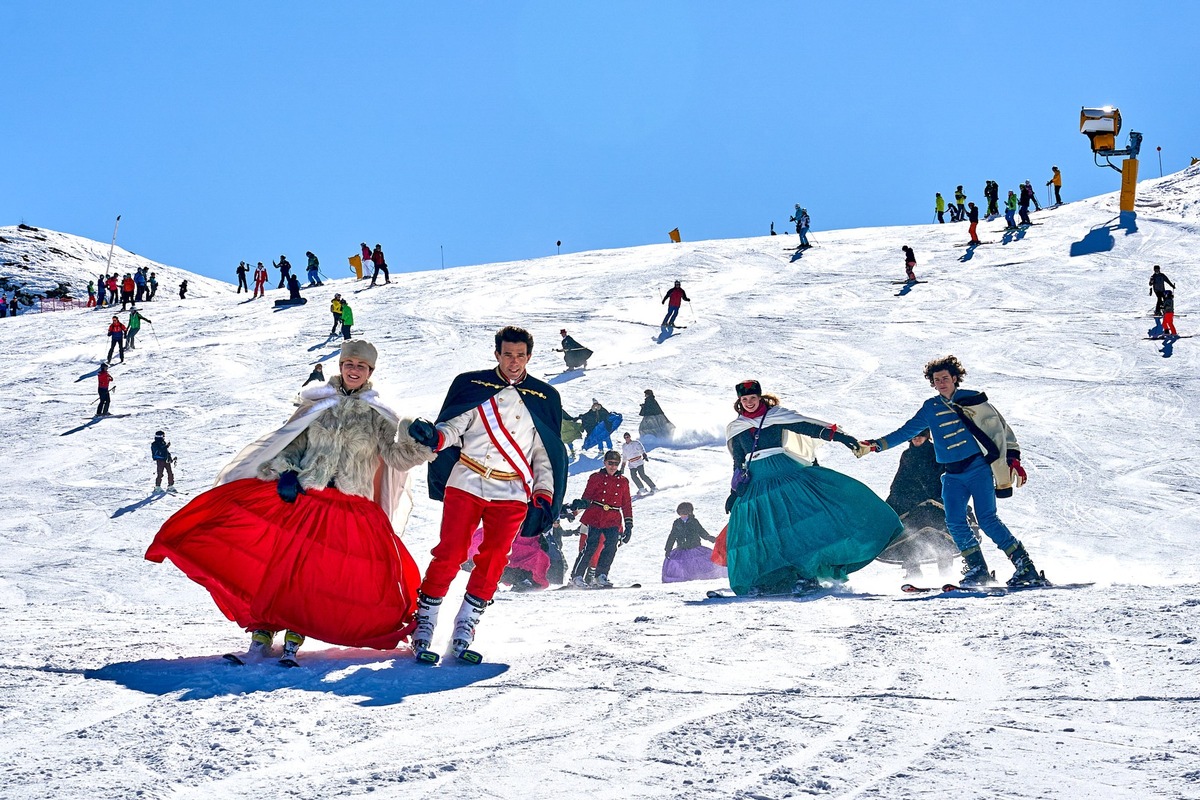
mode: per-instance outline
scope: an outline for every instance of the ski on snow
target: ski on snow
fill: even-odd
[[[1052,589],[1065,590],[1083,588],[1093,586],[1095,582],[1056,584],[1046,581],[1042,583],[1026,584],[1010,586],[1000,584],[973,586],[962,586],[950,583],[945,584],[940,587],[920,587],[907,583],[902,585],[901,590],[909,594],[923,594],[956,596],[1002,596],[1016,592],[1038,589]]]
[[[635,583],[627,585],[618,585],[606,586],[588,585],[583,587],[579,587],[568,581],[567,583],[554,589],[556,591],[567,590],[590,591],[603,591],[621,589],[639,589],[643,587],[640,583]]]
[[[483,662],[483,658],[479,652],[469,649],[465,649],[455,655],[456,660],[473,665],[477,665]],[[442,658],[436,653],[430,650],[426,650],[416,654],[415,658],[418,663],[430,666],[438,665]]]

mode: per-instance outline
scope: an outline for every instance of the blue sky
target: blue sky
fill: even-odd
[[[443,249],[446,267],[546,256],[560,239],[564,252],[661,242],[678,225],[685,240],[740,237],[785,230],[794,203],[809,207],[817,238],[821,229],[931,222],[934,191],[950,194],[959,182],[977,202],[987,178],[1007,189],[1030,178],[1043,198],[1052,163],[1061,166],[1066,200],[1118,189],[1117,173],[1096,168],[1077,121],[1080,105],[1116,104],[1128,129],[1144,132],[1142,177],[1158,176],[1157,146],[1170,173],[1200,154],[1196,44],[1200,4],[1171,2],[846,3],[694,2],[464,3],[429,9],[406,3],[10,3],[0,35],[5,67],[0,225],[24,222],[108,241],[116,214],[123,215],[119,243],[140,255],[231,281],[237,263],[317,252],[328,275],[341,275],[360,241],[382,242],[393,270],[439,268]]]

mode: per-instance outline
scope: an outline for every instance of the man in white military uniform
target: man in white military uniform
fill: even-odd
[[[471,644],[480,616],[493,597],[517,533],[536,537],[551,527],[565,490],[567,467],[566,451],[559,435],[562,418],[561,402],[557,390],[525,372],[533,344],[532,336],[521,328],[507,327],[496,333],[496,369],[459,374],[451,385],[436,424],[419,419],[409,428],[413,438],[439,453],[430,467],[430,495],[444,503],[441,531],[419,593],[417,624],[412,643],[419,657],[429,648],[440,605],[468,552],[474,531],[482,521],[483,538],[455,625],[452,647],[458,656]]]

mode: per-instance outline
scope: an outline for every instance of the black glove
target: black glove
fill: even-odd
[[[619,542],[621,544],[627,544],[630,540],[632,534],[633,524],[632,519],[627,519],[625,522],[625,526],[623,532],[620,537]]]
[[[732,509],[737,498],[736,492],[731,492],[727,499],[725,503],[725,510],[727,514],[731,513]]]
[[[570,506],[572,510],[586,510],[590,506],[591,502],[588,500],[580,498],[573,501]]]
[[[520,531],[521,536],[530,538],[538,536],[550,528],[553,522],[552,503],[551,499],[542,494],[536,494],[528,505],[526,519]]]
[[[306,494],[305,490],[301,487],[298,477],[298,473],[292,470],[289,470],[281,474],[277,482],[277,492],[279,496],[284,502],[291,503],[295,502],[299,494]]]
[[[408,428],[408,434],[418,443],[432,450],[436,451],[439,443],[439,435],[434,425],[426,420],[418,418],[411,423]]]

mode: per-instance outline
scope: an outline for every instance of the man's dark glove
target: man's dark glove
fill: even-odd
[[[277,492],[279,496],[284,502],[291,503],[295,502],[299,494],[306,494],[305,490],[301,487],[298,477],[298,473],[292,470],[288,470],[281,474],[277,482]]]
[[[620,544],[627,544],[631,538],[633,527],[633,521],[630,519],[626,519],[624,529],[619,539]]]
[[[418,418],[411,423],[408,428],[408,434],[418,443],[436,452],[438,448],[440,438],[438,432],[433,424],[426,420]]]
[[[526,522],[523,524],[520,532],[521,536],[530,538],[538,536],[550,528],[553,522],[552,499],[546,495],[540,493],[534,495],[528,507]]]
[[[737,494],[735,492],[731,492],[727,499],[725,503],[725,510],[727,514],[731,513],[732,509],[737,498]]]

